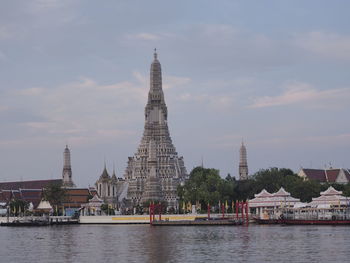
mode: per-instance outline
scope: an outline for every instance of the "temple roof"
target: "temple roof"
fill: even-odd
[[[105,164],[104,169],[100,177],[100,179],[109,179],[110,177],[106,168],[106,166]]]
[[[305,174],[305,175],[308,179],[315,180],[321,182],[336,182],[338,177],[341,172],[342,171],[343,171],[348,182],[349,180],[350,182],[350,173],[348,169],[339,169],[341,168],[336,169],[332,168],[328,169],[308,169],[304,168],[300,170]]]
[[[322,197],[323,196],[338,195],[342,195],[342,191],[338,191],[331,186],[327,189],[327,190],[320,193]]]
[[[49,180],[41,180],[25,181],[5,182],[0,183],[0,190],[9,190],[28,189],[42,189],[46,187],[51,184],[62,184],[62,179],[51,179]]]
[[[290,193],[286,191],[285,190],[283,187],[281,187],[278,192],[277,192],[272,195],[277,196],[290,196]]]
[[[257,198],[271,197],[274,195],[268,192],[264,189],[258,194],[253,195]]]

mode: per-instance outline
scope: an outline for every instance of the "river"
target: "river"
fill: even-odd
[[[350,257],[350,227],[344,226],[268,226],[264,225],[234,226],[151,227],[147,225],[71,225],[69,226],[30,227],[0,227],[0,262],[348,262]]]

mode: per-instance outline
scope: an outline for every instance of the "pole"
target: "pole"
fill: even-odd
[[[225,211],[224,204],[221,205],[222,215],[222,219],[223,219],[225,215]]]
[[[246,200],[246,214],[247,226],[249,223],[249,210],[248,203]]]
[[[236,201],[235,204],[236,216],[237,221],[238,219],[238,201]]]
[[[207,207],[208,219],[210,219],[210,204],[208,203]]]
[[[152,223],[152,214],[153,208],[151,203],[150,202],[149,208],[150,222],[151,225]]]

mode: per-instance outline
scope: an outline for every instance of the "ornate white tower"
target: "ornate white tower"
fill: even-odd
[[[176,208],[178,204],[177,188],[178,184],[186,178],[187,174],[184,164],[183,157],[179,157],[173,144],[170,135],[167,121],[168,113],[162,88],[162,82],[161,65],[158,59],[156,51],[154,53],[154,59],[151,65],[150,76],[150,89],[148,95],[148,100],[145,109],[145,120],[143,136],[140,144],[136,152],[133,157],[129,157],[125,175],[125,179],[129,185],[128,190],[128,198],[135,206],[149,200],[158,201],[162,200],[167,201],[168,206]]]
[[[248,172],[247,155],[247,151],[245,146],[242,140],[242,144],[240,148],[240,153],[239,170],[239,179],[242,180],[247,180],[248,178]]]
[[[72,180],[72,173],[71,164],[70,151],[68,147],[68,145],[67,144],[63,154],[64,162],[62,175],[63,181],[63,186],[68,187],[75,187],[75,186]]]

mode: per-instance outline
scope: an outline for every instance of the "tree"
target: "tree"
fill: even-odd
[[[9,202],[9,206],[10,212],[11,213],[15,216],[21,215],[19,214],[21,213],[25,213],[25,212],[29,207],[29,203],[23,200],[19,199],[13,199]]]
[[[43,191],[43,196],[44,200],[49,201],[52,207],[56,207],[56,209],[64,203],[67,199],[67,192],[65,188],[64,187],[63,189],[61,184],[53,183],[51,184],[49,184]]]
[[[114,210],[111,206],[112,205],[110,205],[106,203],[105,203],[101,205],[101,210],[107,215],[115,215],[115,211]]]

